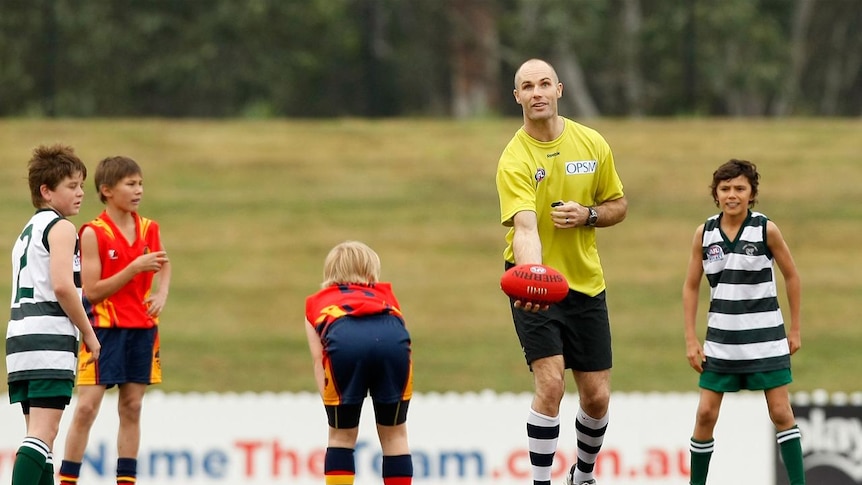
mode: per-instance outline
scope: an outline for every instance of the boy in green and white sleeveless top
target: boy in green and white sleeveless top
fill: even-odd
[[[801,282],[790,251],[778,227],[764,215],[750,209],[756,204],[759,176],[755,164],[742,160],[731,160],[715,170],[711,187],[713,199],[722,212],[711,217],[696,229],[683,292],[686,350],[689,365],[700,373],[700,400],[690,445],[691,459],[691,485],[705,485],[714,445],[713,434],[724,393],[742,390],[763,390],[771,418],[777,432],[776,437],[791,485],[805,484],[801,438],[790,403],[788,385],[792,380],[789,357],[801,347],[800,322]],[[700,282],[704,274],[710,286],[710,300],[705,341],[702,346],[696,332],[697,311]],[[787,333],[778,303],[773,261],[777,264],[785,282],[791,322]]]
[[[76,227],[65,217],[78,214],[83,197],[83,185],[87,169],[69,146],[38,146],[28,164],[31,199],[37,210],[16,239],[12,252],[12,276],[11,315],[7,328],[6,343],[6,358],[10,403],[21,403],[26,425],[26,436],[17,452],[12,475],[12,485],[42,485],[53,484],[54,475],[52,450],[63,411],[70,400],[77,370],[78,333],[98,357],[100,346],[82,304],[79,249]]]

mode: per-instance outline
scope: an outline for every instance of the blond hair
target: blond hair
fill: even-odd
[[[323,280],[322,287],[327,287],[336,284],[372,284],[378,282],[381,264],[378,254],[364,243],[357,241],[345,241],[335,246],[328,254],[324,263]]]

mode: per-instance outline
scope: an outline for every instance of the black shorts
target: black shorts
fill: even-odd
[[[605,290],[594,297],[570,290],[565,299],[559,303],[551,305],[548,310],[535,313],[513,308],[514,300],[510,301],[514,324],[528,365],[537,359],[557,355],[563,355],[566,369],[589,372],[610,369],[612,365],[611,336]]]

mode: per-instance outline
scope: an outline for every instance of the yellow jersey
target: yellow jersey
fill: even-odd
[[[605,289],[605,281],[597,248],[595,228],[585,226],[563,229],[556,229],[550,217],[551,202],[572,200],[586,207],[599,205],[605,201],[618,199],[624,196],[622,183],[616,171],[611,150],[607,142],[597,131],[563,117],[565,125],[561,134],[557,139],[547,142],[538,141],[527,134],[523,127],[518,130],[501,155],[496,174],[496,180],[501,212],[501,224],[512,228],[515,214],[521,211],[534,211],[537,216],[539,237],[542,245],[542,262],[561,272],[568,280],[571,289],[594,297]],[[507,246],[503,254],[506,261],[514,263],[513,241],[514,231],[513,227],[506,235]]]

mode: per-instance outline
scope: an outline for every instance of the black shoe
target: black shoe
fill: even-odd
[[[591,479],[586,481],[575,483],[573,476],[576,469],[576,463],[570,469],[566,476],[566,485],[596,485],[597,483],[595,479]]]

